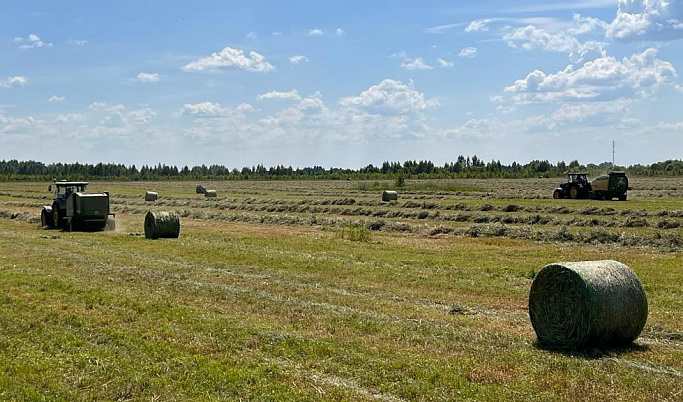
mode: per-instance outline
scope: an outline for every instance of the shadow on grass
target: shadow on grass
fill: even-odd
[[[634,342],[629,344],[610,347],[586,347],[574,349],[561,349],[542,344],[537,341],[533,344],[537,349],[563,355],[569,357],[581,358],[587,360],[596,360],[606,358],[620,357],[624,355],[633,355],[643,353],[650,350],[650,346]]]

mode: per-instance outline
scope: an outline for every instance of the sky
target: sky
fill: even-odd
[[[683,0],[475,1],[193,1],[66,1],[3,1],[0,14],[0,159],[36,160],[41,162],[200,165],[220,164],[232,168],[258,165],[312,166],[358,168],[387,161],[430,160],[439,165],[456,160],[458,155],[476,155],[484,161],[499,160],[505,164],[538,160],[592,163],[611,161],[613,140],[617,165],[646,164],[683,157],[683,69]]]

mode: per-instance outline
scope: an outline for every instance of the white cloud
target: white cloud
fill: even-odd
[[[272,36],[282,36],[283,34],[283,32],[279,31],[274,31],[276,32],[272,32]]]
[[[505,88],[505,92],[522,94],[515,99],[519,102],[552,102],[560,100],[600,100],[615,99],[623,97],[646,97],[655,93],[664,85],[675,85],[676,70],[670,63],[657,58],[657,49],[650,48],[640,53],[636,53],[629,57],[624,58],[620,61],[613,57],[602,57],[588,62],[579,68],[569,65],[565,69],[554,74],[547,74],[539,70],[533,71],[524,78]]]
[[[301,100],[301,97],[296,89],[287,92],[283,92],[273,91],[257,95],[258,100],[270,99],[283,100]]]
[[[89,44],[89,42],[90,41],[86,40],[72,39],[74,40],[70,40],[66,43],[78,46],[84,46]]]
[[[211,71],[234,68],[252,72],[266,72],[275,70],[275,67],[266,61],[264,56],[258,53],[253,51],[249,53],[249,58],[245,55],[243,50],[226,47],[218,53],[212,53],[211,56],[194,61],[185,65],[182,69],[187,72],[196,71]]]
[[[465,47],[467,48],[463,48],[459,54],[459,57],[469,58],[473,58],[477,56],[477,48],[475,47]]]
[[[524,27],[515,29],[503,35],[503,40],[505,40],[510,47],[516,48],[518,42],[521,42],[521,47],[526,50],[540,50],[563,53],[567,53],[572,60],[581,61],[591,55],[600,56],[604,55],[604,49],[605,43],[593,41],[582,43],[573,35],[563,31],[556,33],[551,33],[543,29],[538,28],[532,25],[529,25]],[[587,28],[578,28],[581,29],[589,29]]]
[[[137,75],[137,81],[143,83],[153,83],[158,82],[162,79],[161,78],[158,73],[146,73],[142,72]]]
[[[18,37],[14,37],[13,41],[16,43],[20,43],[19,48],[24,49],[34,48],[51,47],[53,46],[52,43],[46,43],[40,39],[37,35],[33,34],[29,34],[27,38]]]
[[[81,122],[85,120],[85,116],[81,114],[75,114],[72,113],[68,114],[61,114],[57,116],[54,120],[59,123]]]
[[[137,110],[129,112],[126,116],[126,122],[130,124],[137,125],[146,125],[150,124],[152,120],[157,114],[153,109],[149,108],[145,108],[143,109]]]
[[[607,28],[607,36],[613,38],[625,41],[653,40],[657,41],[683,38],[683,0],[619,0],[617,14],[615,18]]]
[[[27,77],[23,76],[10,76],[5,80],[4,81],[0,80],[0,88],[9,88],[14,86],[17,85],[22,87],[25,86],[28,81]]]
[[[438,101],[434,99],[427,99],[424,94],[414,89],[412,84],[404,84],[400,81],[390,79],[386,79],[381,82],[360,93],[360,96],[345,97],[340,100],[340,104],[344,106],[352,106],[359,107],[370,113],[387,115],[402,114],[419,113],[439,105]]]
[[[488,26],[486,25],[492,21],[489,19],[484,19],[482,20],[476,20],[472,21],[466,26],[465,31],[466,33],[481,31],[488,31]]]
[[[346,31],[342,30],[341,28],[337,28],[335,32],[336,32],[336,35],[341,35],[346,34]]]
[[[309,61],[308,57],[301,55],[297,55],[289,57],[289,62],[294,65],[299,64],[299,63],[304,61],[307,62]]]
[[[48,102],[61,102],[65,100],[67,98],[65,97],[61,97],[54,95],[48,99]]]
[[[572,22],[573,22],[573,26],[566,30],[568,33],[574,35],[581,35],[589,33],[595,31],[602,31],[606,30],[609,24],[606,22],[596,18],[590,17],[584,17],[579,14],[574,14]]]
[[[582,122],[600,115],[606,121],[614,123],[624,119],[630,115],[633,103],[633,100],[620,98],[612,101],[563,104],[560,108],[553,112],[550,118],[556,121],[578,122]]]
[[[437,61],[441,67],[450,67],[454,66],[454,63],[443,59],[441,58],[437,58]]]
[[[416,70],[433,69],[433,67],[425,63],[421,57],[420,57],[413,59],[409,58],[405,58],[401,64],[401,68],[402,67],[408,70]]]
[[[239,116],[243,116],[254,109],[250,104],[239,104],[236,108],[224,107],[218,103],[206,102],[182,105],[181,113],[182,115],[199,118],[221,118]]]
[[[258,36],[256,32],[252,31],[246,35],[246,38],[251,39],[256,39]]]
[[[452,24],[448,24],[431,27],[425,29],[424,31],[427,33],[439,34],[452,29],[462,26],[466,25],[466,23],[454,23]]]
[[[318,28],[313,28],[315,29],[310,29],[308,32],[308,36],[315,36],[322,35],[324,34],[323,30]]]

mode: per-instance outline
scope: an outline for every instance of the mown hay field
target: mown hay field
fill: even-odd
[[[632,179],[628,202],[550,199],[557,180],[407,180],[404,188],[394,189],[394,181],[180,182],[92,182],[91,191],[110,191],[117,223],[115,232],[78,233],[39,228],[39,206],[51,203],[46,183],[0,183],[0,400],[625,400],[682,400],[683,389],[683,178]],[[527,313],[528,294],[534,275],[549,262],[615,259],[633,268],[645,287],[650,313],[642,334],[630,347],[559,352],[539,348]],[[182,219],[179,239],[144,239],[144,217],[148,210],[177,212]],[[217,198],[207,198],[195,191],[197,183],[217,191]],[[381,202],[383,189],[399,191],[398,201]],[[144,201],[145,190],[159,193],[157,202]]]

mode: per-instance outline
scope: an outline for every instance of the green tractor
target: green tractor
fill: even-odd
[[[588,173],[582,172],[578,173],[567,173],[567,183],[561,183],[559,187],[554,190],[553,194],[553,198],[558,199],[564,198],[579,199],[588,199],[586,198],[605,200],[610,200],[617,197],[621,202],[627,200],[627,191],[631,189],[628,185],[628,178],[624,172],[610,172],[606,175],[602,175],[591,181],[588,180]]]
[[[114,214],[110,213],[109,192],[95,193],[85,191],[89,182],[77,181],[63,181],[54,181],[55,195],[52,204],[43,206],[41,213],[41,227],[62,228],[67,231],[78,230],[102,230],[106,227],[113,229],[114,223]],[[53,191],[53,186],[48,186],[48,191]]]
[[[582,172],[577,173],[567,173],[567,182],[559,184],[561,185],[553,191],[553,199],[569,198],[573,199],[588,198],[591,190],[591,185],[588,179],[588,173]]]

